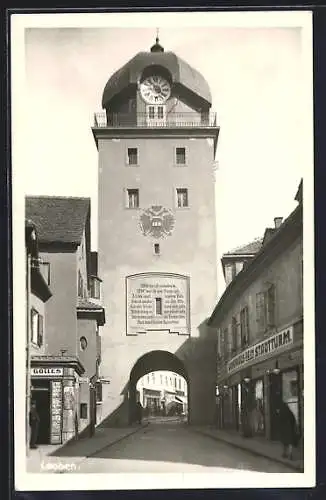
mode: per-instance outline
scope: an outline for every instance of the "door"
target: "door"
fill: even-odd
[[[151,127],[151,126],[155,127],[166,126],[166,110],[165,106],[159,105],[151,105],[146,107],[146,120],[147,126]]]
[[[50,381],[37,381],[33,383],[32,396],[32,400],[36,402],[36,406],[38,414],[40,419],[37,439],[36,444],[50,444]]]
[[[282,378],[280,373],[276,374],[271,374],[270,377],[270,424],[271,440],[279,440],[280,425],[279,422],[279,413],[280,405],[282,398]]]

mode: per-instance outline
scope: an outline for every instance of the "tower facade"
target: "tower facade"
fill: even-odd
[[[216,216],[215,209],[214,160],[219,130],[215,116],[211,111],[211,94],[207,83],[201,74],[172,52],[165,52],[158,39],[149,52],[139,53],[109,78],[103,93],[102,104],[103,112],[96,114],[93,132],[99,155],[98,228],[99,273],[103,280],[103,299],[107,313],[105,326],[102,332],[102,419],[109,425],[123,425],[132,421],[137,382],[140,377],[155,370],[171,370],[185,377],[188,383],[189,422],[196,424],[212,422],[214,417],[216,372],[216,339],[206,326],[206,319],[210,316],[217,299]]]

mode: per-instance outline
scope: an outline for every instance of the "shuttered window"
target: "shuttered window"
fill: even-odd
[[[250,342],[249,320],[248,306],[245,306],[240,312],[240,326],[241,340],[242,348],[247,346]]]

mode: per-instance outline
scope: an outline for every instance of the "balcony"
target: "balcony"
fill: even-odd
[[[218,128],[216,114],[215,112],[199,113],[194,112],[176,113],[168,113],[162,117],[150,117],[148,113],[130,113],[126,114],[120,113],[108,113],[104,112],[98,112],[94,114],[94,128],[164,128],[209,128],[207,127]]]

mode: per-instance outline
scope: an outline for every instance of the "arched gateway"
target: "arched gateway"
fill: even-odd
[[[136,386],[139,379],[150,372],[161,371],[170,371],[181,375],[186,381],[189,387],[189,378],[184,363],[175,355],[167,351],[156,350],[158,351],[152,351],[145,354],[139,358],[133,367],[130,374],[128,395],[129,409],[129,423],[132,423],[135,419],[136,391]],[[188,398],[188,409],[190,415],[191,413],[191,406]]]
[[[109,78],[104,90],[102,101],[103,111],[95,115],[93,133],[99,154],[98,217],[98,244],[99,274],[103,281],[103,303],[106,313],[106,323],[101,332],[102,337],[100,374],[102,379],[102,402],[98,406],[98,418],[106,425],[126,425],[130,420],[130,413],[134,403],[136,378],[145,370],[172,369],[187,376],[190,407],[189,422],[195,424],[212,423],[214,418],[216,374],[215,333],[206,328],[206,319],[211,315],[217,299],[217,271],[214,161],[219,130],[215,115],[211,110],[211,96],[208,84],[200,73],[172,52],[165,52],[158,39],[149,52],[139,53]]]

